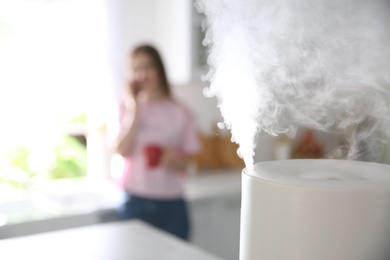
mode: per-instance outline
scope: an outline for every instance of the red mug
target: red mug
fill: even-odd
[[[155,167],[159,165],[161,156],[163,151],[162,147],[161,147],[157,145],[149,145],[145,147],[144,150],[146,157],[147,166],[150,168],[151,168]]]

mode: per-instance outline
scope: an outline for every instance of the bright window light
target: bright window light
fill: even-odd
[[[108,74],[106,58],[106,24],[103,1],[90,0],[44,1],[14,0],[0,0],[0,112],[1,128],[0,143],[3,150],[11,147],[18,143],[25,143],[35,139],[40,136],[47,136],[59,130],[64,122],[84,112],[100,109],[108,84]]]
[[[83,114],[87,114],[87,128],[100,126],[105,119],[107,99],[112,88],[107,59],[107,25],[104,0],[0,0],[0,148],[0,179],[12,182],[23,182],[20,180],[29,177],[23,169],[12,168],[3,155],[17,148],[19,153],[14,161],[27,156],[29,170],[40,173],[48,165],[52,165],[55,158],[52,148],[59,135],[63,135],[66,131],[65,126],[70,120]],[[87,151],[89,160],[96,161],[96,155],[101,151]],[[35,151],[32,155],[24,151],[26,146]],[[62,155],[72,153],[63,149]]]

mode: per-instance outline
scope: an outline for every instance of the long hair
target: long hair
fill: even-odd
[[[152,59],[159,76],[160,81],[162,90],[167,97],[171,97],[171,92],[170,87],[166,74],[164,65],[160,55],[156,48],[152,46],[147,44],[142,44],[144,45],[140,45],[134,49],[132,53],[132,57],[140,53],[146,54],[147,55]]]

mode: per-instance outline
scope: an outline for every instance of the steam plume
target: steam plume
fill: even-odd
[[[252,165],[257,133],[264,130],[273,136],[283,133],[294,134],[298,126],[308,127],[324,131],[338,131],[346,133],[348,129],[364,124],[368,119],[376,124],[370,124],[367,134],[389,135],[390,97],[390,0],[302,0],[298,1],[284,0],[198,0],[196,4],[198,11],[205,14],[206,37],[204,43],[209,46],[208,62],[211,68],[205,78],[210,81],[210,93],[218,97],[220,109],[226,124],[232,131],[233,138],[240,146],[239,153],[244,159],[248,168]],[[366,138],[365,134],[359,133],[355,138]]]

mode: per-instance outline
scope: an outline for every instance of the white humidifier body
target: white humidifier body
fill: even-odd
[[[381,164],[352,161],[334,160],[282,160],[256,164],[253,169],[244,169],[242,176],[242,194],[240,248],[240,260],[390,260],[390,166]]]

